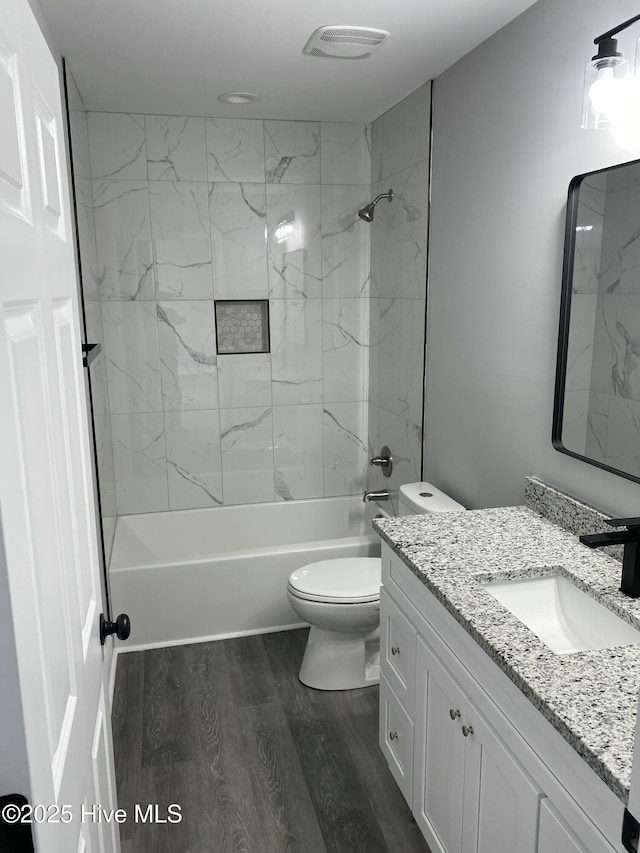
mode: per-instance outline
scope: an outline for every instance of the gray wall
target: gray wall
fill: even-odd
[[[57,64],[61,69],[62,63],[61,56],[52,35],[47,21],[39,0],[27,0],[27,1],[52,54]]]
[[[584,65],[593,52],[592,38],[637,13],[637,4],[628,0],[604,3],[599,0],[542,0],[438,78],[434,84],[431,262],[429,284],[425,442],[425,476],[471,508],[521,503],[525,474],[534,474],[610,513],[634,515],[640,507],[640,486],[559,453],[552,448],[551,434],[565,208],[568,183],[573,175],[635,158],[640,152],[621,149],[611,131],[587,132],[579,128]],[[619,42],[632,61],[638,25]]]

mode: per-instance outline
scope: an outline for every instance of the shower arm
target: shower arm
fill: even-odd
[[[374,207],[381,199],[386,198],[391,202],[394,196],[394,192],[393,189],[389,189],[388,192],[379,194],[371,203]]]

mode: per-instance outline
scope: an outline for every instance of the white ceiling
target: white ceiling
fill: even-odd
[[[437,76],[458,59],[533,4],[533,0],[291,0],[61,0],[40,0],[58,49],[66,57],[88,109],[176,115],[200,115],[336,121],[371,121],[427,80]],[[305,56],[301,51],[312,31],[321,25],[372,26],[390,31],[390,37],[369,60],[329,60]],[[218,94],[230,91],[259,92],[263,100],[254,105],[230,106],[217,101]]]

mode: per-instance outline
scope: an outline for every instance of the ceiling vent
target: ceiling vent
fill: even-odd
[[[344,25],[322,26],[314,31],[303,49],[303,53],[320,58],[356,59],[363,59],[368,57],[389,37],[389,32],[372,28]]]

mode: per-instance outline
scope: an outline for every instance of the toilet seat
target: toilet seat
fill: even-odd
[[[377,558],[343,558],[321,561],[309,564],[293,572],[289,577],[288,588],[290,594],[303,600],[340,604],[354,604],[376,602],[380,597],[381,575],[381,560]]]
[[[338,604],[342,604],[346,605],[353,604],[364,604],[379,601],[380,597],[380,593],[371,596],[355,597],[346,597],[324,596],[317,594],[305,594],[288,584],[288,592],[295,598],[303,600],[321,603]]]

